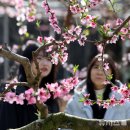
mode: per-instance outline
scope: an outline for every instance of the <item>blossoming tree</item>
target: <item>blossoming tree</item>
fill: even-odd
[[[68,8],[68,15],[71,19],[73,15],[80,18],[80,24],[76,25],[64,27],[64,29],[60,27],[55,13],[50,7],[47,0],[43,0],[41,3],[41,8],[45,11],[45,15],[48,15],[49,22],[52,27],[56,33],[61,35],[61,39],[57,41],[54,37],[50,36],[48,37],[44,37],[40,35],[36,38],[38,43],[42,45],[33,53],[34,60],[39,51],[46,47],[50,57],[53,64],[58,64],[59,61],[64,64],[67,60],[68,56],[67,49],[67,44],[73,44],[74,41],[78,41],[80,46],[85,46],[86,43],[89,42],[96,45],[98,49],[102,54],[103,57],[105,48],[107,44],[116,44],[119,37],[123,40],[130,38],[130,15],[123,19],[117,15],[117,12],[114,5],[115,5],[120,1],[106,0],[61,0]],[[40,120],[34,122],[17,130],[29,130],[33,129],[40,130],[44,129],[45,130],[51,130],[63,128],[71,128],[75,130],[99,129],[101,130],[103,129],[101,125],[99,125],[99,120],[90,120],[84,119],[77,117],[68,115],[63,113],[59,113],[51,115],[48,114],[47,108],[44,102],[50,98],[50,92],[54,94],[54,98],[58,97],[62,97],[68,93],[78,82],[78,78],[74,77],[67,79],[63,80],[60,85],[58,83],[46,84],[47,89],[38,88],[38,83],[37,79],[39,78],[39,72],[36,78],[31,71],[30,63],[28,59],[13,52],[8,49],[8,46],[4,46],[0,45],[0,55],[7,58],[18,62],[23,65],[26,73],[27,78],[27,82],[18,82],[14,80],[8,84],[5,91],[0,94],[1,100],[11,103],[11,104],[15,102],[19,104],[23,105],[24,100],[28,100],[28,104],[36,104],[39,110],[40,114]],[[18,22],[19,28],[19,34],[22,35],[27,33],[27,27],[23,24],[25,20],[29,22],[36,22],[37,27],[40,27],[40,22],[37,18],[38,9],[37,6],[37,0],[30,0],[27,2],[23,0],[12,0],[9,2],[0,0],[1,4],[15,7],[16,12],[16,17]],[[97,103],[101,105],[105,108],[116,105],[120,104],[124,104],[125,102],[130,100],[130,92],[126,85],[119,89],[118,87],[113,84],[112,90],[118,92],[122,94],[122,98],[120,100],[116,100],[113,96],[109,101],[104,101],[98,100]],[[114,20],[114,24],[108,23],[103,23],[101,24],[97,21],[101,18],[95,14],[91,14],[91,10],[99,8],[102,3],[109,4],[111,9],[115,15]],[[88,34],[87,32],[89,28],[98,29],[100,34],[100,40],[95,40],[91,41],[87,38]],[[29,89],[19,95],[18,95],[8,90],[17,85],[21,85],[28,86]],[[103,66],[105,75],[109,83],[113,75],[107,75],[107,71],[109,67],[109,63],[104,63],[102,59]],[[84,105],[90,105],[95,102],[88,99],[89,95],[84,95],[84,100],[83,98]],[[121,126],[117,128],[124,129],[129,129],[130,125],[126,128]],[[36,67],[38,64],[35,59]],[[73,70],[76,71],[76,66]],[[65,22],[69,22],[68,18],[67,21]],[[115,130],[115,127],[112,129]],[[78,123],[80,120],[80,124]],[[84,28],[81,27],[84,26]]]

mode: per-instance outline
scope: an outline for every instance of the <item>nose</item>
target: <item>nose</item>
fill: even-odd
[[[104,73],[103,68],[99,68],[97,71],[97,72],[99,75],[103,75]]]
[[[39,64],[42,65],[46,66],[47,65],[51,62],[47,59],[45,58],[41,60]]]

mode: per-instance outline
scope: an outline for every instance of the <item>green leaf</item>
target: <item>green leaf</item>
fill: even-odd
[[[73,68],[73,71],[75,74],[78,69],[79,65],[75,65]]]
[[[80,97],[79,102],[84,102],[85,100],[85,98],[81,98]]]
[[[40,23],[42,23],[38,20],[37,20],[36,25],[39,29],[40,26]]]
[[[87,3],[89,0],[82,0]]]
[[[130,83],[128,83],[128,89],[130,89]]]
[[[97,99],[103,100],[102,99],[102,94],[98,94],[100,95],[97,95]]]
[[[26,38],[27,38],[31,35],[27,32],[24,34]]]
[[[88,36],[90,33],[91,32],[87,29],[85,29],[82,34],[86,36]]]
[[[107,75],[107,80],[109,80],[109,81],[113,78],[113,74],[109,74],[111,75]]]

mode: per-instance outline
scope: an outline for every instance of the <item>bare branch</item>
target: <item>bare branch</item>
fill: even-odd
[[[108,0],[110,3],[112,7],[114,13],[116,13],[115,8],[114,10],[114,6],[111,0]]]

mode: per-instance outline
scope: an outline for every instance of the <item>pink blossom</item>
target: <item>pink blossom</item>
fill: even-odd
[[[122,97],[119,101],[120,106],[121,105],[124,105],[125,103],[125,99],[123,98]]]
[[[24,0],[15,0],[16,7],[15,5],[16,8],[20,8],[24,6]]]
[[[50,24],[53,28],[55,32],[56,31],[59,35],[61,32],[61,30],[59,26],[58,25],[58,21],[54,12],[54,11],[51,10],[47,2],[47,0],[46,0],[42,2],[42,6],[45,10],[48,15],[49,13],[49,18]]]
[[[36,98],[32,96],[31,96],[28,101],[28,104],[36,104]]]
[[[51,52],[53,48],[53,45],[51,45],[51,47],[50,45],[46,51],[47,52]]]
[[[125,40],[125,36],[121,35],[121,40],[125,41],[123,40]]]
[[[111,87],[112,91],[117,91],[118,90],[118,86],[115,86]]]
[[[26,10],[26,20],[27,18],[28,22],[32,22],[35,21],[36,17],[35,14],[36,16],[36,5],[35,7],[36,3],[35,4],[33,0],[33,2],[29,1],[29,5]]]
[[[83,12],[84,8],[82,8],[78,5],[80,4],[76,4],[72,6],[70,6],[70,11],[74,14],[80,13]]]
[[[22,93],[16,97],[16,104],[18,104],[23,105],[24,103],[24,101],[25,97],[23,93]]]
[[[57,65],[58,64],[58,60],[59,54],[54,51],[51,55],[50,53],[51,59],[52,57],[51,61],[52,63]]]
[[[62,87],[58,87],[54,94],[54,98],[61,97],[63,97],[63,92],[61,88]]]
[[[115,106],[116,104],[116,100],[114,96],[111,98],[110,99],[110,104],[111,106]]]
[[[48,90],[49,89],[50,92],[55,92],[58,87],[58,83],[54,83],[48,84],[47,82],[46,86]]]
[[[63,38],[65,39],[67,44],[69,44],[72,40],[74,42],[77,38],[77,36],[75,35],[72,34],[74,33],[70,34],[70,31],[72,30],[68,30],[69,33],[67,33],[67,32],[62,34]]]
[[[42,44],[43,38],[44,37],[38,36],[37,39],[38,43]]]
[[[130,96],[130,92],[127,87],[125,83],[121,88],[120,87],[119,93],[121,93],[124,98],[128,98]]]
[[[80,26],[77,26],[74,30],[77,35],[79,36],[82,30]]]
[[[76,86],[79,82],[79,81],[78,77],[73,77],[72,82],[73,86]]]
[[[78,41],[80,45],[80,46],[84,46],[85,42],[87,39],[85,35],[81,35],[81,37]]]
[[[30,98],[34,93],[34,92],[33,88],[31,88],[25,91],[25,99],[27,100],[31,99]]]
[[[81,24],[84,25],[86,25],[87,22],[85,18],[82,18],[81,20]]]
[[[120,32],[125,35],[128,33],[128,29],[123,27]]]
[[[116,20],[116,24],[117,26],[122,24],[123,22],[123,20],[119,18],[119,19]]]
[[[50,93],[48,92],[46,92],[48,91],[43,88],[39,88],[41,89],[38,89],[37,96],[37,101],[38,99],[39,103],[43,103],[47,101],[50,97]]]
[[[26,18],[28,22],[32,22],[35,21],[36,17],[35,16],[31,16],[29,15],[27,16],[26,17]]]
[[[98,46],[97,44],[97,48],[100,53],[102,53],[103,49],[103,47],[100,43]]]
[[[96,22],[92,22],[94,21],[90,22],[89,26],[90,24],[90,27],[95,28],[97,26]]]
[[[50,12],[50,8],[47,2],[47,0],[45,0],[43,1],[41,6],[43,7],[41,8],[44,8],[47,14]]]
[[[108,71],[110,67],[109,68],[109,63],[104,63],[104,70],[107,71]]]
[[[119,36],[118,35],[114,35],[111,39],[112,40],[107,41],[107,43],[116,43],[118,39]]]
[[[5,94],[4,101],[11,103],[9,104],[13,104],[16,100],[16,94],[12,92],[8,92]]]
[[[50,44],[48,43],[53,43],[53,42],[55,39],[51,36],[49,37],[44,37],[44,42]]]
[[[90,94],[84,94],[84,96],[86,99],[89,98]]]
[[[91,15],[87,15],[85,18],[87,22],[88,21],[92,20],[92,16]]]
[[[109,109],[108,108],[110,104],[106,102],[103,103],[103,108]]]
[[[103,27],[105,32],[107,32],[110,28],[110,23],[106,23],[108,24],[104,24]]]
[[[86,99],[84,103],[85,107],[87,105],[92,105],[92,101],[90,99],[87,99],[87,101]]]

